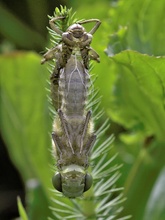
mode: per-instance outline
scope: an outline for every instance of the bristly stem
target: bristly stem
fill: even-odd
[[[122,188],[116,188],[115,185],[120,176],[120,172],[119,171],[120,165],[112,166],[112,163],[116,156],[116,154],[113,158],[109,158],[109,153],[114,137],[113,135],[107,139],[103,141],[104,135],[107,130],[109,126],[108,119],[98,130],[96,133],[98,137],[94,148],[91,153],[91,159],[90,164],[92,165],[90,169],[91,173],[93,177],[93,186],[90,190],[86,192],[82,198],[78,198],[74,199],[63,198],[61,194],[54,190],[54,199],[52,199],[54,203],[54,207],[50,207],[56,219],[75,219],[79,220],[88,219],[105,219],[107,220],[116,219],[122,207],[121,203],[123,202],[122,192]],[[57,23],[58,27],[61,31],[65,31],[71,24],[75,23],[74,16],[70,14],[72,10],[61,6],[60,10],[56,7],[54,15],[55,17],[62,16],[66,19],[61,20]],[[96,112],[99,104],[100,99],[96,98],[98,93],[97,89],[93,91],[93,87],[91,86],[90,96],[88,100],[88,104],[87,108],[89,111],[92,107],[92,114]],[[53,40],[53,44],[57,46],[61,39],[61,37],[52,30],[50,28],[49,31],[50,35]],[[102,111],[93,116],[94,120],[98,120],[102,115]],[[130,216],[121,218],[122,219],[128,219]],[[116,196],[114,198],[114,191]],[[51,19],[53,17],[48,17]]]

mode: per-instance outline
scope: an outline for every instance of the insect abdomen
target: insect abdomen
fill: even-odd
[[[71,56],[71,57],[68,61],[64,69],[61,70],[61,72],[59,82],[59,91],[62,98],[62,104],[61,108],[65,115],[69,117],[79,117],[84,116],[84,109],[85,109],[89,84],[89,76],[87,71],[80,60],[77,60],[75,56]]]

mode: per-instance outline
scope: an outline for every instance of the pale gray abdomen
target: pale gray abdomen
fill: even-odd
[[[65,67],[66,68],[61,69],[60,77],[59,82],[59,92],[62,98],[62,104],[61,108],[63,112],[67,118],[71,117],[73,119],[74,117],[81,118],[81,116],[83,120],[84,116],[84,111],[86,104],[88,92],[89,82],[89,76],[87,71],[84,67],[81,61],[77,60],[75,56],[72,55],[70,59],[68,61]]]

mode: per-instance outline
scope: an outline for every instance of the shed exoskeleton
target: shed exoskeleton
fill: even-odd
[[[41,64],[42,64],[48,60],[50,60],[54,58],[56,59],[56,69],[60,68],[59,69],[64,67],[70,56],[75,48],[79,48],[83,61],[85,68],[89,69],[89,60],[92,59],[98,61],[96,62],[100,62],[99,57],[99,56],[95,50],[90,47],[90,45],[92,41],[92,36],[96,31],[100,25],[101,24],[100,20],[96,19],[91,19],[78,22],[68,27],[69,28],[65,31],[67,32],[63,32],[55,25],[55,21],[65,19],[65,17],[55,17],[50,20],[49,23],[51,27],[55,32],[61,36],[62,45],[58,45],[53,48],[52,48],[45,53],[41,62]],[[88,33],[82,25],[83,24],[87,23],[91,23],[92,22],[96,22],[96,23],[92,29]]]
[[[94,60],[100,63],[99,56],[95,50],[90,47],[93,35],[100,25],[102,23],[97,19],[83,20],[68,27],[66,31],[64,32],[59,29],[56,24],[57,21],[65,19],[65,17],[62,16],[53,18],[49,22],[52,30],[61,36],[61,42],[53,48],[52,48],[45,53],[41,62],[42,64],[49,60],[56,59],[56,64],[50,77],[52,102],[54,107],[58,113],[58,115],[55,119],[53,125],[53,131],[52,136],[54,147],[56,154],[58,173],[55,174],[52,181],[55,188],[69,198],[74,198],[80,196],[92,186],[92,176],[86,172],[89,165],[89,158],[91,150],[96,140],[96,136],[93,131],[93,125],[91,117],[91,111],[86,112],[86,102],[88,97],[88,93],[90,77],[88,73],[90,60]],[[95,22],[94,26],[88,33],[82,25],[90,22]]]
[[[58,82],[60,69],[64,68],[67,62],[71,55],[72,54],[74,54],[77,50],[80,52],[83,62],[84,65],[86,69],[89,69],[89,62],[90,60],[94,60],[98,62],[100,62],[99,56],[95,50],[90,47],[90,45],[92,41],[92,36],[96,31],[100,25],[102,23],[97,19],[91,19],[78,22],[68,27],[68,28],[65,33],[59,29],[55,24],[58,20],[62,20],[66,18],[64,17],[53,17],[49,22],[51,29],[61,36],[61,43],[54,47],[50,49],[43,55],[43,59],[41,60],[41,64],[45,63],[46,61],[54,59],[56,60],[56,64],[54,69],[50,77],[51,85],[51,89],[52,103],[57,111],[61,104],[61,98],[58,93]],[[92,29],[88,32],[86,32],[85,28],[81,25],[83,24],[90,23],[92,22],[96,23]]]
[[[61,190],[65,196],[74,198],[80,196],[89,189],[92,184],[92,177],[87,173],[87,169],[89,165],[89,158],[91,150],[96,140],[96,136],[93,132],[93,125],[91,117],[91,111],[86,112],[85,110],[89,84],[89,75],[83,64],[83,61],[78,59],[76,55],[72,55],[64,68],[60,70],[59,85],[59,92],[62,100],[61,107],[58,111],[58,117],[55,118],[53,131],[52,136],[54,143],[56,151],[57,165],[59,171],[60,172],[53,177],[53,184],[56,188]]]

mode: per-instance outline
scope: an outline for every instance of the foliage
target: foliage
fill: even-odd
[[[26,212],[23,206],[19,197],[17,198],[18,202],[18,207],[20,215],[20,216],[22,219],[23,220],[28,220],[28,218],[26,214]]]
[[[165,6],[164,0],[157,1],[149,0],[144,0],[134,1],[130,0],[110,1],[103,1],[100,8],[100,1],[85,1],[78,5],[75,1],[68,1],[75,11],[74,4],[77,8],[77,17],[81,19],[96,18],[102,20],[102,24],[98,31],[95,33],[92,45],[101,57],[101,63],[96,65],[93,72],[99,76],[96,82],[96,87],[98,87],[102,96],[102,101],[99,108],[104,108],[106,115],[112,122],[111,128],[104,134],[102,139],[106,139],[112,131],[116,134],[115,148],[111,150],[106,158],[107,161],[119,151],[119,155],[111,164],[112,168],[116,163],[120,164],[123,163],[122,172],[122,177],[116,181],[117,188],[124,185],[125,187],[124,193],[127,199],[124,203],[124,209],[118,218],[132,214],[134,220],[160,220],[164,219],[164,204],[165,197],[163,188],[165,173],[163,169],[164,165],[165,145],[165,138],[164,134],[165,128],[164,121],[165,113],[164,109],[165,87],[165,58],[163,57],[165,50],[163,43],[165,40],[164,26],[165,20],[164,14]],[[28,206],[28,213],[31,219],[44,219],[48,216],[53,219],[52,213],[48,208],[49,204],[56,211],[62,205],[57,202],[59,197],[50,191],[52,173],[49,165],[54,164],[48,150],[51,146],[49,132],[51,132],[51,120],[49,116],[48,103],[45,90],[48,73],[45,67],[39,65],[41,57],[34,53],[23,52],[16,52],[6,55],[2,55],[0,59],[1,81],[1,101],[3,105],[1,109],[1,131],[12,159],[22,175],[25,182],[32,178],[35,180],[27,183]],[[75,206],[75,202],[60,197],[66,204],[65,210],[68,205]],[[91,201],[85,205],[79,201],[81,204],[78,208],[83,207],[83,210],[88,210]],[[105,115],[96,122],[96,129],[100,127]],[[110,202],[105,200],[103,204],[109,206]],[[55,195],[54,202],[49,198]],[[103,189],[100,182],[100,186],[96,189]],[[105,47],[107,56],[104,52]],[[2,16],[8,16],[6,13]],[[12,33],[15,36],[14,30]]]

